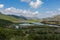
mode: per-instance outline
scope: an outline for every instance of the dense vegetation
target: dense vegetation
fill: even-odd
[[[0,15],[0,40],[60,40],[60,28],[58,27],[50,27],[46,25],[42,25],[38,26],[39,25],[29,26],[28,28],[28,26],[17,29],[12,28],[14,23],[15,24],[17,23],[15,21],[21,22],[16,19],[16,18],[8,16],[1,14]],[[53,22],[53,23],[51,22],[42,22],[45,23],[51,24],[52,23],[52,24],[55,23],[58,24],[58,22]],[[30,22],[34,22],[32,21],[37,22],[37,20],[36,20],[27,20]],[[11,28],[10,29],[10,27],[11,27]]]
[[[9,27],[12,23],[13,25],[13,22],[6,20],[0,19],[0,27],[6,27],[4,26],[8,27],[7,26]]]
[[[19,29],[14,29],[4,28],[0,27],[0,40],[60,40],[60,28],[55,27],[51,27],[45,26],[47,27],[37,26],[38,27],[34,26],[36,27],[31,26],[31,27]]]

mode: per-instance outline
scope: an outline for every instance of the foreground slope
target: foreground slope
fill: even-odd
[[[8,20],[14,22],[19,22],[20,20],[16,18],[11,16],[5,15],[0,12],[0,19]]]

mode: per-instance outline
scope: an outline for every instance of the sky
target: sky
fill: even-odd
[[[34,17],[41,18],[50,17],[55,15],[59,15],[60,13],[60,0],[0,0],[0,12],[2,12],[4,14],[17,15],[19,16],[22,15],[26,17]]]

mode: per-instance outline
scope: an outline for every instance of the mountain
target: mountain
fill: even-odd
[[[22,21],[32,21],[33,20],[35,21],[38,20],[36,21],[41,20],[39,18],[35,17],[26,17],[22,15],[19,16],[15,15],[8,15],[2,14],[0,11],[0,19],[8,20],[14,22],[18,22],[18,23]]]
[[[52,17],[45,18],[42,20],[53,21],[60,21],[60,15],[56,15]]]
[[[11,16],[17,19],[23,20],[27,20],[27,18],[21,15],[22,16],[13,15],[9,15],[7,16]]]
[[[60,21],[60,15],[57,15],[53,17],[55,21]]]
[[[16,18],[11,16],[5,15],[0,12],[0,19],[12,21],[10,22],[19,22],[20,20]]]

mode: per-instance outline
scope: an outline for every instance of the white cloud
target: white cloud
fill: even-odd
[[[38,11],[33,12],[29,10],[25,10],[21,13],[23,13],[23,15],[30,17],[34,17],[40,14]]]
[[[40,13],[37,11],[36,11],[32,14],[37,15]]]
[[[26,17],[32,17],[43,18],[50,17],[56,15],[60,15],[60,11],[58,9],[55,11],[46,11],[46,13],[41,13],[37,11],[34,11],[34,12],[30,10],[25,10],[19,9],[12,7],[8,8],[7,8],[2,11],[2,13],[7,14],[20,15],[18,16],[22,15]]]
[[[7,14],[19,15],[21,15],[29,17],[36,17],[34,16],[41,14],[37,11],[33,12],[29,10],[25,10],[19,9],[12,7],[8,8],[6,8],[6,9],[2,11],[2,13]]]
[[[58,11],[60,11],[60,8],[58,8]]]
[[[9,7],[11,8],[7,8],[2,11],[2,13],[7,14],[15,14],[22,13],[22,11],[23,10],[12,7]]]
[[[55,15],[56,13],[53,11],[46,11],[45,15],[47,16],[45,17],[50,17]]]
[[[47,14],[51,14],[55,12],[52,11],[46,11]]]
[[[32,0],[20,0],[23,2],[30,2]]]
[[[6,8],[5,11],[8,12],[17,13],[21,13],[22,11],[22,10],[14,8],[15,7],[10,7],[12,8]]]
[[[23,2],[28,2],[29,4],[32,8],[37,8],[39,7],[44,3],[40,0],[36,0],[34,3],[34,0],[33,1],[31,0],[20,0]]]
[[[56,15],[60,15],[60,12],[58,8],[56,11],[46,11],[45,15],[48,17],[51,17]]]
[[[44,3],[40,0],[35,1],[37,2],[31,1],[29,5],[34,8],[38,8],[39,7]]]
[[[0,4],[0,8],[3,8],[5,6],[2,4]]]
[[[31,13],[31,11],[29,10],[23,10],[23,12],[21,13],[26,14]]]

